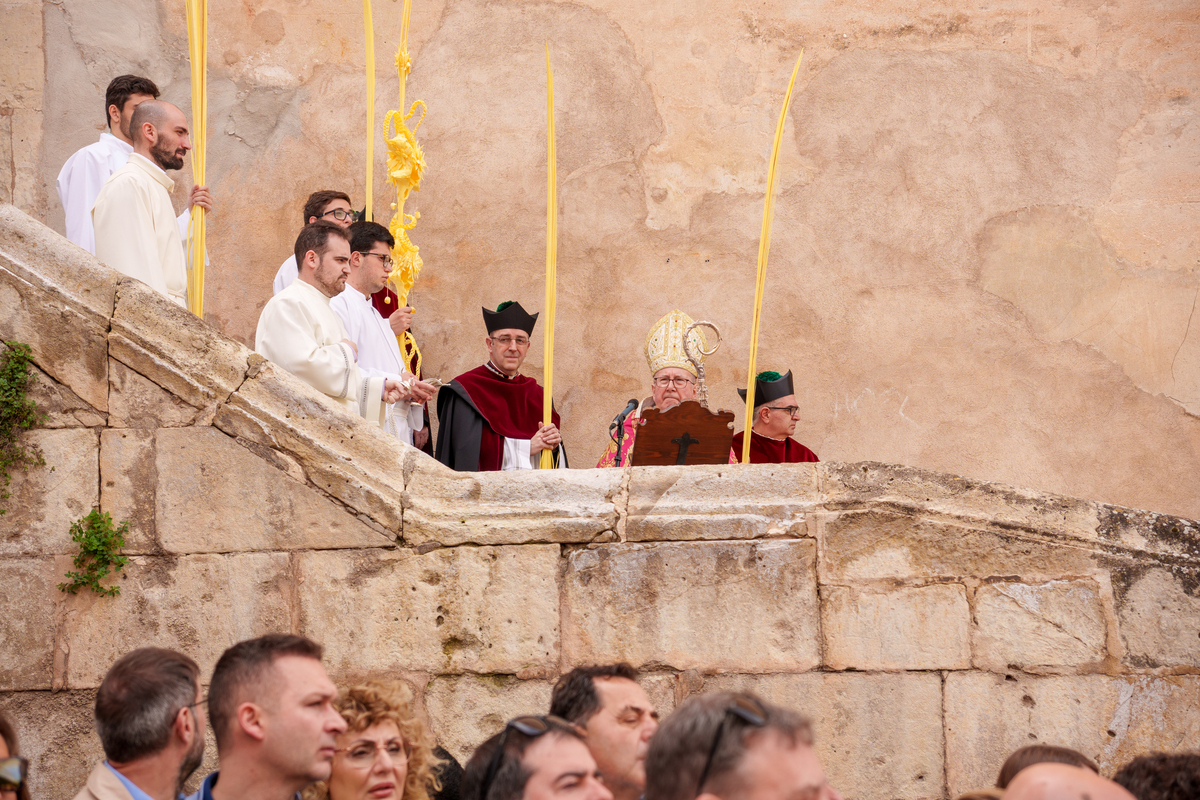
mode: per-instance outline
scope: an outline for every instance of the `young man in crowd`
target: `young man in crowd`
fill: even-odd
[[[216,664],[209,687],[208,707],[219,756],[220,770],[205,777],[200,789],[186,800],[290,800],[311,783],[330,778],[337,737],[348,726],[333,704],[338,692],[322,666],[322,647],[304,637],[275,633],[240,643],[226,650]]]

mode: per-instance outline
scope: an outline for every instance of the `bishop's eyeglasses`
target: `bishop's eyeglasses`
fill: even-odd
[[[694,384],[695,380],[683,377],[657,377],[652,380],[654,385],[665,388],[670,387],[681,388],[689,384]]]

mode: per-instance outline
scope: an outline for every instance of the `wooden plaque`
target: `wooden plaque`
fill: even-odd
[[[630,460],[633,466],[728,464],[733,432],[734,413],[722,410],[714,413],[704,408],[696,401],[686,401],[664,412],[651,408],[643,413]]]

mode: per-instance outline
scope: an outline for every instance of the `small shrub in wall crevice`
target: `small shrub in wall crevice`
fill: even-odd
[[[80,571],[68,571],[65,576],[71,583],[58,583],[58,589],[74,595],[81,589],[89,589],[101,596],[113,597],[120,594],[120,587],[116,585],[105,587],[100,584],[111,572],[120,573],[129,559],[118,552],[124,545],[129,526],[128,520],[115,527],[109,513],[93,509],[87,516],[72,524],[70,531],[72,540],[79,545],[79,553],[74,557],[73,564]]]
[[[46,419],[45,415],[39,411],[35,402],[26,395],[36,377],[30,368],[32,362],[30,346],[16,341],[5,341],[9,350],[0,350],[0,502],[11,497],[7,489],[11,482],[10,469],[26,469],[32,466],[40,466],[45,464],[41,451],[35,446],[27,447],[20,441],[20,433]],[[0,516],[8,512],[0,507]]]

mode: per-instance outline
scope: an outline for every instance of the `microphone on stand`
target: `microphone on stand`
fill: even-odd
[[[614,419],[610,425],[610,438],[613,431],[622,426],[628,415],[638,406],[638,402],[635,398],[629,400],[627,405]]]

